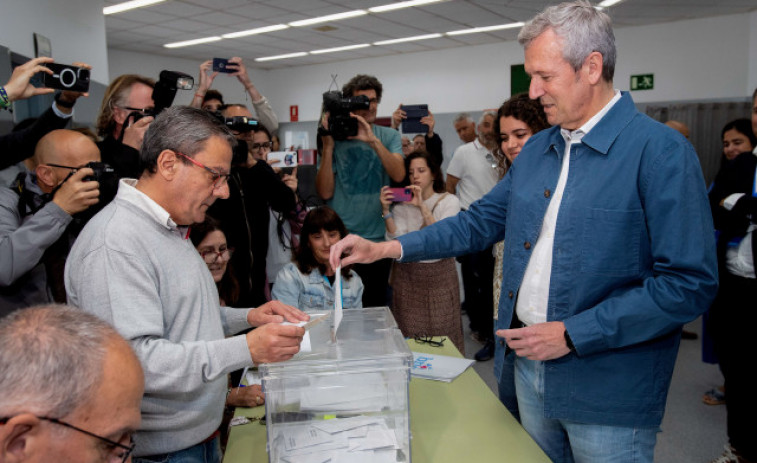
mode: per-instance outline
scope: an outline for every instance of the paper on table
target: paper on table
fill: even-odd
[[[413,352],[413,365],[411,371],[411,376],[427,379],[450,382],[465,371],[470,365],[474,363],[474,360],[440,355],[435,355]]]
[[[339,265],[335,271],[336,275],[334,286],[335,301],[334,316],[334,324],[332,330],[332,341],[336,343],[336,335],[343,316],[342,286],[341,273],[341,265]]]

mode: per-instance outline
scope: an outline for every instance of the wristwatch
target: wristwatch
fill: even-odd
[[[570,351],[575,353],[576,351],[575,347],[566,329],[564,332],[564,338],[566,342],[566,344]]]

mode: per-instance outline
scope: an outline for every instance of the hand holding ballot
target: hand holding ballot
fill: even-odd
[[[271,301],[257,308],[250,310],[247,316],[247,320],[250,325],[259,327],[248,333],[246,337],[252,360],[257,364],[283,361],[289,359],[299,351],[301,342],[306,329],[292,325],[280,325],[285,321],[295,323],[308,321],[310,317],[300,310],[277,301]]]
[[[371,263],[384,258],[390,258],[399,259],[401,256],[401,246],[399,241],[395,240],[376,243],[365,239],[353,234],[349,234],[330,248],[330,257],[329,261],[332,267],[336,268],[340,266],[345,266],[356,263]]]

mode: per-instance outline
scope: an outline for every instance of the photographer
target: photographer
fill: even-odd
[[[48,132],[65,127],[73,114],[73,107],[77,99],[82,96],[88,96],[88,93],[65,91],[56,95],[54,104],[38,118],[33,125],[23,130],[0,136],[0,150],[3,154],[0,158],[0,170],[8,167],[32,156],[37,142]],[[44,64],[53,62],[53,58],[41,57],[30,60],[26,63],[15,68],[8,82],[0,90],[0,109],[10,108],[12,102],[29,98],[34,96],[53,93],[55,90],[51,88],[36,88],[29,82],[38,72],[53,73]],[[92,68],[84,63],[74,63],[73,65],[88,69]]]
[[[416,134],[412,140],[412,147],[408,150],[411,152],[426,152],[430,154],[436,163],[440,166],[443,164],[443,156],[442,141],[439,135],[434,132],[435,120],[431,111],[429,110],[427,115],[420,119],[420,122],[428,127],[427,133]],[[407,119],[407,115],[401,103],[396,110],[392,113],[391,127],[397,130],[399,130],[403,120]],[[406,155],[410,154],[402,152]]]
[[[241,57],[234,57],[229,59],[227,68],[234,71],[228,75],[235,76],[244,87],[252,100],[252,104],[258,119],[263,126],[270,132],[275,132],[279,126],[278,120],[269,102],[257,89],[250,79],[245,65]],[[219,91],[209,90],[215,78],[220,72],[212,70],[213,60],[207,60],[200,65],[199,70],[199,86],[190,105],[191,107],[207,109],[205,103],[210,99],[206,98],[209,91],[214,92],[212,100],[223,104],[223,98]],[[215,112],[218,108],[217,103],[211,106]]]
[[[111,82],[105,92],[96,124],[98,135],[103,139],[96,144],[100,150],[102,160],[114,168],[118,178],[137,178],[142,173],[139,164],[139,153],[144,135],[153,119],[151,115],[154,110],[154,103],[152,96],[155,83],[152,79],[142,76],[131,74],[126,74],[118,77]],[[130,116],[133,112],[137,118]]]
[[[259,126],[254,130],[250,130],[253,126],[243,127],[231,126],[231,130],[239,143],[247,146],[247,154],[245,159],[237,159],[232,166],[229,182],[229,197],[223,201],[217,201],[208,209],[209,214],[223,223],[229,246],[234,248],[235,252],[230,263],[231,269],[240,285],[239,307],[257,306],[266,302],[266,260],[269,238],[270,209],[288,216],[295,214],[297,206],[297,199],[296,195],[297,183],[296,175],[287,175],[282,179],[266,161],[272,145],[270,134],[264,126]],[[243,105],[227,105],[222,114],[227,118],[242,116],[252,119],[250,111]]]
[[[321,198],[328,201],[328,205],[334,209],[343,220],[349,232],[373,241],[383,241],[385,231],[379,199],[381,187],[390,185],[390,181],[401,182],[406,177],[400,135],[396,130],[375,125],[378,104],[381,99],[383,87],[376,77],[365,75],[357,75],[344,85],[342,91],[345,98],[363,96],[368,99],[369,107],[351,112],[350,116],[357,121],[357,134],[345,140],[335,140],[329,130],[333,130],[327,123],[329,113],[324,114],[321,135],[323,145],[322,156],[316,178],[316,190]],[[355,266],[355,270],[366,285],[362,304],[366,307],[386,305],[386,292],[391,261],[383,260],[375,263]]]
[[[88,209],[99,201],[99,182],[88,180],[95,172],[86,164],[100,161],[99,151],[94,142],[79,132],[68,130],[56,130],[43,137],[37,145],[33,160],[35,166],[32,174],[20,175],[13,187],[0,189],[0,317],[22,307],[56,301],[65,303],[65,293],[63,289],[63,265],[74,237],[72,228],[73,216]]]

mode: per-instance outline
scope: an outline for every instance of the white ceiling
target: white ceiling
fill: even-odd
[[[365,9],[394,2],[390,0],[170,0],[163,3],[105,17],[108,48],[191,59],[199,62],[214,57],[242,56],[247,64],[258,68],[271,69],[420,51],[426,51],[503,41],[516,40],[518,29],[454,36],[383,46],[375,46],[349,51],[305,56],[297,58],[254,63],[255,58],[364,43],[372,43],[383,40],[523,21],[527,21],[546,6],[558,2],[545,0],[451,0],[419,7],[414,7],[303,27],[293,27],[275,32],[174,49],[163,48],[163,44],[212,36],[358,9]],[[616,28],[757,11],[757,0],[627,0],[608,10]],[[322,26],[333,26],[334,30],[318,31]],[[119,4],[121,0],[106,0],[106,4]]]

